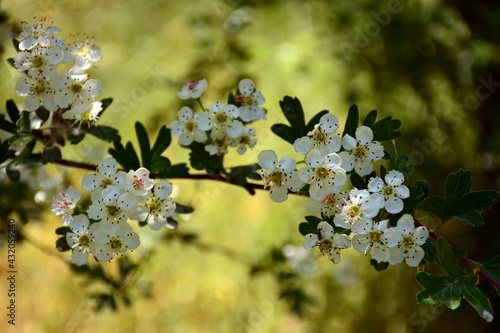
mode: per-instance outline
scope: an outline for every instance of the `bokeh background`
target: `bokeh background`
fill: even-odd
[[[69,40],[76,34],[92,36],[105,56],[91,74],[105,83],[102,96],[115,98],[99,123],[119,128],[124,138],[135,143],[132,124],[140,120],[154,136],[159,127],[174,120],[182,104],[176,93],[185,82],[206,78],[210,85],[204,97],[205,104],[225,99],[241,78],[250,76],[267,99],[268,120],[256,123],[258,145],[242,157],[233,150],[226,162],[227,167],[255,163],[261,149],[275,149],[282,156],[299,156],[268,129],[273,123],[285,121],[278,104],[285,94],[300,98],[308,119],[325,108],[336,114],[343,123],[350,104],[357,103],[362,116],[374,108],[382,115],[402,119],[402,138],[395,143],[399,153],[408,153],[418,168],[408,181],[429,180],[432,194],[441,191],[447,174],[462,167],[473,172],[474,189],[500,188],[500,130],[500,68],[499,56],[500,4],[495,1],[347,1],[319,1],[161,0],[139,1],[1,0],[0,7],[9,17],[0,30],[4,45],[3,60],[0,64],[0,100],[14,98],[15,73],[5,60],[14,55],[9,36],[10,25],[44,15],[62,29],[61,36]],[[251,196],[238,187],[207,181],[173,180],[176,201],[195,207],[195,213],[180,218],[179,230],[158,233],[141,229],[141,250],[133,253],[133,260],[148,259],[135,275],[139,288],[130,292],[132,305],[94,312],[89,294],[105,288],[70,270],[66,256],[54,250],[55,230],[62,222],[24,196],[24,186],[35,187],[40,183],[30,181],[13,189],[4,184],[0,194],[2,231],[9,216],[22,223],[22,235],[17,244],[17,326],[7,325],[3,311],[0,332],[398,332],[498,332],[498,319],[487,325],[467,303],[455,311],[442,308],[430,309],[417,305],[414,297],[419,288],[414,278],[415,269],[401,265],[376,273],[365,257],[350,250],[343,253],[342,263],[336,267],[319,255],[316,265],[309,263],[305,271],[295,272],[281,259],[285,244],[300,246],[302,239],[296,228],[306,214],[304,198],[291,197],[283,204],[272,203],[265,191]],[[476,230],[454,220],[439,230],[451,244],[467,251],[471,259],[485,261],[500,253],[498,216],[500,205],[485,214],[487,225]],[[101,141],[87,137],[83,145],[64,149],[65,157],[96,164],[107,152]],[[6,253],[4,245],[0,250],[1,308],[7,303],[5,288]],[[60,178],[77,187],[85,171],[65,169]],[[186,162],[188,152],[173,144],[166,152],[173,162]],[[481,288],[490,296],[498,314],[498,297],[489,285],[481,280]],[[111,275],[116,273],[116,265],[106,263],[103,268]],[[61,168],[48,168],[49,177],[57,177]]]

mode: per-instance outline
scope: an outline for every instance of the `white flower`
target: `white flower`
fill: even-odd
[[[351,244],[350,238],[344,234],[335,233],[333,227],[325,221],[319,223],[317,228],[318,232],[316,233],[307,234],[303,243],[304,247],[308,250],[311,250],[313,246],[318,246],[323,255],[327,255],[332,262],[336,264],[341,261],[340,254],[340,250],[348,248],[352,245]]]
[[[265,98],[259,91],[255,91],[255,86],[252,80],[248,79],[244,79],[239,82],[239,88],[240,94],[234,96],[234,98],[240,105],[239,109],[240,111],[240,116],[243,121],[248,122],[259,119],[265,119],[265,111],[259,106],[265,103]]]
[[[398,245],[390,249],[390,253],[389,264],[398,264],[404,260],[410,267],[417,267],[424,257],[425,253],[421,246],[425,243],[429,236],[429,230],[424,226],[422,226],[415,228],[414,219],[410,214],[404,214],[398,221],[396,227],[389,229],[396,235],[393,237],[401,237]]]
[[[72,232],[68,232],[66,235],[66,240],[68,244],[72,249],[71,262],[79,266],[87,263],[89,255],[90,249],[90,245],[93,241],[93,237],[89,233],[89,221],[86,215],[82,214],[74,216],[70,224],[70,228]]]
[[[175,202],[169,198],[173,188],[171,183],[166,180],[160,180],[154,187],[152,191],[146,195],[145,199],[138,204],[130,215],[130,219],[135,219],[140,221],[144,221],[154,230],[158,230],[167,224],[167,219],[174,214],[176,206]]]
[[[296,140],[293,145],[295,150],[305,156],[309,150],[313,148],[319,149],[321,153],[325,156],[331,153],[340,151],[341,145],[341,137],[335,133],[339,126],[338,123],[338,119],[334,114],[327,113],[321,117],[319,123],[314,126],[314,129],[305,136]]]
[[[371,194],[366,190],[352,189],[349,194],[349,199],[345,201],[339,214],[335,215],[334,220],[335,225],[342,228],[351,229],[355,232],[359,230],[364,230],[365,226],[369,223],[371,218],[375,217],[384,204],[383,199],[379,194]]]
[[[40,73],[43,78],[50,78],[56,74],[57,70],[57,65],[62,62],[64,54],[63,50],[58,47],[44,48],[39,47],[30,51],[22,51],[17,53],[14,58],[14,64],[17,69],[22,72],[27,72],[28,76],[34,76]]]
[[[178,94],[179,98],[186,100],[190,98],[196,99],[200,97],[202,94],[207,88],[207,83],[206,79],[203,79],[199,81],[193,81],[188,83],[183,86],[181,90]]]
[[[23,108],[28,111],[35,111],[41,106],[42,106],[49,111],[53,112],[57,110],[57,105],[54,99],[54,91],[52,88],[52,81],[43,77],[41,73],[38,73],[33,76],[24,76],[18,79],[16,83],[16,91],[17,95],[25,97],[23,104]]]
[[[379,177],[374,177],[369,180],[368,185],[368,190],[373,193],[379,193],[383,196],[385,203],[384,209],[391,214],[396,214],[402,211],[404,206],[402,199],[408,198],[410,194],[408,187],[402,184],[404,181],[404,175],[400,172],[396,170],[390,170],[384,178],[385,182]]]
[[[73,119],[78,123],[91,124],[95,124],[97,121],[102,110],[102,102],[98,101],[94,101],[84,110],[78,109],[80,108],[75,109],[71,109],[63,113],[63,119]]]
[[[208,125],[212,124],[211,128],[213,129],[225,131],[231,138],[236,138],[242,133],[244,128],[243,123],[236,119],[239,115],[239,111],[237,107],[230,104],[226,105],[221,102],[217,102],[209,106],[209,113],[205,112],[200,114],[200,122]]]
[[[71,44],[68,48],[69,52],[74,56],[74,68],[78,71],[87,70],[101,60],[102,54],[100,48],[93,44],[89,38],[85,36],[85,40],[81,41]]]
[[[70,106],[74,109],[83,113],[94,100],[102,92],[103,88],[101,81],[94,79],[88,79],[88,75],[84,74],[71,74],[67,72],[60,72],[54,77],[53,84],[55,95],[54,97],[57,104],[62,108]]]
[[[389,259],[389,248],[396,246],[399,240],[398,236],[392,233],[386,233],[388,226],[388,220],[383,220],[373,224],[372,220],[366,219],[364,225],[358,227],[357,231],[354,235],[352,241],[352,245],[358,252],[371,255],[371,258],[379,262],[387,262]]]
[[[300,179],[304,182],[310,184],[309,194],[312,199],[321,201],[328,193],[339,192],[341,187],[346,183],[347,178],[345,170],[341,167],[342,161],[339,155],[335,153],[332,153],[325,156],[317,149],[311,149],[305,157],[305,160],[307,167],[300,169],[298,173]]]
[[[373,141],[373,133],[370,127],[364,126],[359,126],[355,133],[356,139],[347,134],[342,138],[342,145],[345,151],[339,153],[342,159],[342,167],[348,172],[354,169],[360,176],[365,176],[369,174],[373,171],[373,167],[372,162],[382,159],[384,155],[384,147],[377,141]]]
[[[81,192],[73,187],[69,186],[65,193],[60,193],[58,198],[55,197],[51,207],[52,211],[56,216],[63,215],[62,219],[65,226],[69,225],[71,220],[71,216],[75,208],[77,203],[81,197]]]
[[[217,130],[212,130],[210,135],[211,143],[206,145],[204,148],[211,155],[223,155],[228,152],[227,148],[233,144],[235,139],[231,138],[225,131],[225,129],[221,129]]]
[[[337,193],[329,193],[320,201],[312,199],[306,204],[306,208],[307,212],[314,214],[319,214],[323,216],[330,217],[335,215],[341,212],[343,205],[349,197],[349,191],[342,191]]]
[[[101,198],[101,191],[109,186],[113,186],[120,189],[124,187],[126,183],[126,173],[123,171],[118,171],[118,163],[113,157],[109,156],[100,162],[97,167],[97,172],[89,175],[84,176],[82,180],[82,186],[86,191],[93,192],[91,196],[91,200],[93,201],[96,199]]]
[[[33,48],[39,44],[39,42],[43,42],[47,37],[59,32],[60,32],[60,29],[54,26],[45,26],[45,22],[46,18],[42,17],[39,22],[35,22],[36,18],[32,24],[26,22],[22,22],[23,26],[22,30],[19,35],[18,39],[20,40],[19,49],[22,50],[29,50]]]
[[[258,163],[263,169],[261,172],[261,176],[264,182],[264,188],[270,187],[270,196],[273,201],[280,202],[287,200],[288,194],[288,190],[295,191],[299,191],[305,184],[299,179],[295,170],[296,166],[296,163],[293,159],[286,157],[281,158],[278,165],[278,159],[276,153],[272,150],[264,150],[258,154]]]
[[[207,141],[207,135],[205,131],[211,128],[204,129],[200,129],[201,124],[199,120],[200,114],[194,114],[192,109],[184,105],[178,112],[178,120],[173,121],[169,126],[172,131],[172,134],[179,136],[179,144],[184,146],[188,146],[194,141],[198,142],[203,143]]]
[[[241,155],[242,155],[246,152],[247,148],[252,148],[256,145],[257,141],[255,137],[255,129],[253,128],[244,128],[243,132],[240,135],[240,136],[235,139],[232,145],[233,146],[237,146],[237,152]]]
[[[131,226],[125,222],[121,223],[115,224],[110,228],[103,228],[102,222],[92,224],[89,229],[89,234],[95,240],[89,245],[93,254],[99,262],[103,262],[111,260],[116,254],[122,254],[128,250],[135,250],[140,244],[140,240],[138,234],[133,231]]]
[[[154,185],[154,181],[149,178],[149,170],[142,167],[135,171],[130,170],[125,177],[126,181],[125,188],[128,192],[137,196],[145,196]]]
[[[115,186],[109,186],[101,192],[101,197],[94,200],[87,210],[88,217],[94,220],[100,220],[101,228],[103,229],[108,226],[112,229],[115,224],[125,223],[131,210],[137,203],[137,198],[133,195],[127,192],[123,192]]]

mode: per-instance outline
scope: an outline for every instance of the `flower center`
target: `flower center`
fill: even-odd
[[[43,58],[40,56],[38,55],[34,57],[32,63],[34,68],[42,68],[44,66],[45,62]]]
[[[321,178],[319,179],[325,178],[329,175],[330,171],[331,170],[324,166],[321,166],[316,169],[316,174],[317,178]]]
[[[357,159],[363,159],[367,157],[367,154],[365,146],[359,145],[354,149],[353,154]]]
[[[154,212],[158,211],[161,205],[161,201],[159,198],[153,197],[147,202],[146,206],[150,213],[154,213]]]
[[[381,238],[381,232],[377,230],[372,230],[369,234],[369,236],[368,237],[371,243],[376,243],[380,242]]]
[[[195,125],[191,120],[185,123],[185,127],[188,132],[193,132],[195,128]]]
[[[411,247],[415,245],[413,237],[410,234],[409,236],[405,236],[402,242],[402,246],[405,247]]]
[[[90,242],[90,238],[85,234],[79,236],[79,240],[78,241],[80,246],[86,247],[88,246]]]
[[[281,186],[283,182],[284,175],[282,171],[278,170],[276,170],[270,174],[270,181],[274,184],[278,186]]]
[[[389,186],[386,186],[383,191],[383,195],[387,198],[389,197],[393,197],[395,192],[393,187]]]
[[[216,122],[222,124],[222,123],[226,123],[228,119],[227,115],[223,113],[218,113],[216,116]]]
[[[115,217],[120,214],[121,210],[118,206],[114,205],[107,205],[106,207],[108,214],[108,216]]]
[[[330,238],[323,238],[317,244],[321,252],[324,253],[324,254],[329,252],[332,248],[333,244]]]
[[[111,236],[113,237],[109,240],[109,244],[112,249],[117,250],[121,249],[123,247],[123,243],[121,239],[115,236]]]
[[[44,83],[40,82],[39,82],[33,86],[33,91],[35,94],[36,95],[40,95],[46,92],[46,87]]]
[[[135,190],[140,189],[145,186],[145,181],[139,177],[135,175],[133,177],[133,186]]]
[[[189,90],[193,92],[195,91],[198,85],[198,83],[199,82],[196,81],[188,83],[188,90]]]
[[[78,83],[73,83],[70,88],[71,91],[76,94],[77,93],[81,92],[82,88],[82,85]]]
[[[326,133],[325,133],[320,130],[316,130],[318,131],[314,131],[313,136],[314,141],[317,143],[325,143],[327,138],[327,137]]]

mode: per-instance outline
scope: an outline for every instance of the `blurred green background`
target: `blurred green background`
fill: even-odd
[[[402,138],[395,143],[399,154],[408,153],[418,168],[409,180],[428,179],[433,193],[440,192],[447,174],[460,168],[472,170],[475,189],[500,188],[499,111],[500,66],[499,57],[500,4],[494,1],[319,1],[238,1],[168,1],[137,1],[2,0],[1,5],[13,24],[44,15],[63,31],[59,34],[70,42],[75,34],[92,36],[105,56],[91,74],[105,83],[102,97],[114,97],[114,102],[99,122],[119,128],[124,139],[134,141],[133,122],[142,121],[152,134],[175,119],[177,111],[183,104],[175,94],[185,82],[206,78],[210,86],[203,98],[206,105],[225,98],[243,76],[252,78],[267,100],[268,120],[256,122],[258,145],[242,157],[232,150],[225,165],[232,166],[254,163],[261,149],[275,149],[279,156],[299,156],[268,129],[274,122],[285,122],[278,105],[285,94],[300,98],[308,119],[321,110],[328,109],[344,121],[350,104],[357,103],[362,116],[374,109],[402,120]],[[350,250],[343,252],[342,264],[334,266],[321,256],[314,274],[288,278],[275,272],[249,273],[271,264],[286,243],[301,245],[302,239],[296,228],[306,214],[304,198],[292,197],[282,205],[271,202],[267,192],[250,196],[240,188],[208,181],[173,180],[176,201],[193,206],[196,212],[181,220],[178,232],[198,234],[198,242],[187,243],[165,237],[172,231],[141,230],[142,248],[133,257],[149,256],[137,279],[150,284],[150,299],[133,293],[133,304],[116,312],[105,310],[94,314],[88,294],[100,288],[70,271],[66,259],[54,250],[55,230],[62,222],[46,211],[30,217],[30,206],[23,206],[30,222],[21,229],[27,240],[18,240],[17,326],[9,327],[4,317],[0,323],[0,332],[402,332],[498,332],[498,319],[487,325],[467,303],[457,310],[429,309],[416,304],[415,293],[420,289],[413,277],[417,270],[401,265],[377,273],[366,258]],[[486,215],[487,225],[476,230],[454,220],[439,230],[451,244],[466,250],[473,260],[485,261],[500,253],[498,216],[500,208],[498,204]],[[7,24],[2,27],[5,50],[0,68],[0,100],[13,99],[16,73],[4,60],[14,55]],[[103,143],[88,137],[78,148],[65,148],[66,157],[96,164],[107,153]],[[283,289],[304,292],[312,301],[292,303],[278,297]],[[176,163],[187,161],[187,152],[174,144],[167,151],[169,158]],[[484,282],[479,286],[489,295],[498,314],[500,307],[495,292]],[[64,178],[78,187],[84,171],[72,170]],[[6,270],[5,247],[1,248],[0,270]],[[16,194],[1,193],[3,206]],[[105,264],[105,269],[113,275],[115,265]],[[0,305],[6,304],[6,294],[2,288]]]

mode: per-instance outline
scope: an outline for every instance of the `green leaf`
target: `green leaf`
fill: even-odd
[[[487,262],[483,263],[482,264],[478,263],[479,267],[485,271],[491,277],[498,282],[500,282],[500,255],[496,257]],[[500,289],[497,288],[497,292],[500,296]]]
[[[149,170],[150,172],[155,173],[159,173],[171,166],[171,162],[168,158],[163,156],[160,156],[155,159],[155,161],[150,165]]]
[[[459,171],[449,174],[446,179],[445,186],[444,196],[446,200],[449,204],[452,204],[460,199],[470,192],[472,185],[472,179],[470,171],[459,170]]]
[[[68,232],[72,232],[71,231],[70,227],[64,226],[62,227],[60,227],[55,230],[55,232],[58,236],[59,235],[65,236]]]
[[[58,160],[62,158],[61,150],[57,147],[45,147],[40,158],[40,160],[44,163],[49,163]]]
[[[471,306],[476,310],[478,314],[488,322],[491,322],[493,319],[493,309],[489,300],[479,288],[470,281],[469,279],[463,280],[460,286],[460,290],[464,297]]]
[[[373,110],[369,112],[369,113],[365,118],[362,124],[363,125],[371,128],[375,123],[377,116],[377,111],[375,110]]]
[[[307,123],[306,128],[307,133],[305,135],[309,132],[313,130],[315,125],[318,124],[322,116],[328,113],[328,110],[324,110],[322,111],[321,111],[311,118],[309,122]]]
[[[171,131],[172,130],[168,129],[164,124],[160,129],[152,148],[151,149],[151,154],[153,161],[157,158],[170,146],[171,142]]]
[[[427,181],[416,181],[413,186],[410,186],[410,197],[407,199],[414,208],[421,206],[422,203],[424,199],[428,196],[429,190],[429,185]]]
[[[194,212],[194,209],[191,207],[184,205],[180,204],[176,202],[176,205],[175,212],[181,214],[189,214]]]
[[[439,265],[450,275],[458,275],[462,272],[458,264],[452,251],[445,238],[439,236],[437,243],[437,257]]]
[[[395,156],[391,157],[390,162],[390,166],[388,167],[392,170],[396,170],[400,172],[404,175],[405,178],[409,177],[414,170],[414,166],[411,164],[410,159],[408,155],[401,155],[399,156]]]
[[[444,219],[446,214],[447,204],[443,197],[439,196],[433,196],[425,199],[424,200],[421,205],[420,208],[437,216],[443,219]]]
[[[422,245],[422,247],[425,251],[425,255],[424,259],[428,262],[433,263],[437,261],[438,259],[437,241],[434,239],[429,237],[426,242],[426,243]],[[452,251],[454,256],[455,260],[458,260],[463,258],[466,256],[466,252],[458,249],[456,248],[451,248]]]
[[[230,170],[229,175],[231,179],[235,180],[237,184],[242,185],[244,185],[249,182],[247,182],[247,178],[255,180],[261,180],[261,176],[260,175],[257,171],[261,169],[259,165],[260,164],[253,164],[249,165],[232,168]]]
[[[93,126],[88,129],[87,132],[92,135],[104,141],[109,142],[117,142],[121,141],[121,138],[119,134],[118,130],[115,129],[109,126],[99,125],[95,126]]]
[[[20,132],[29,133],[31,132],[31,122],[29,114],[31,114],[27,111],[22,111],[19,118],[16,122],[16,125]]]
[[[381,271],[385,270],[389,267],[389,263],[387,262],[379,262],[373,259],[371,259],[370,262],[370,264],[374,267],[376,271]]]
[[[66,133],[66,137],[68,141],[72,144],[77,144],[82,141],[85,137],[86,134],[85,131],[73,130],[74,131],[69,131]]]
[[[101,104],[102,109],[101,113],[100,111],[99,117],[102,117],[103,114],[106,109],[112,104],[113,100],[112,98],[105,98],[101,100],[102,106]]]
[[[476,227],[483,225],[485,222],[484,218],[477,212],[473,211],[456,216],[455,218],[463,221],[467,223]]]
[[[10,146],[9,142],[6,140],[0,143],[0,164],[4,162],[10,158],[13,158],[15,154],[16,153],[12,150],[9,150]]]
[[[373,132],[373,141],[386,141],[395,139],[401,137],[401,132],[397,131],[401,125],[401,121],[397,119],[392,119],[392,117],[386,117],[381,119],[374,124],[371,128]]]
[[[60,252],[62,252],[69,251],[71,248],[68,244],[66,240],[66,237],[59,237],[56,242],[56,249]]]
[[[26,162],[33,151],[34,148],[36,143],[36,139],[34,137],[30,136],[29,137],[30,139],[25,145],[21,151],[14,159],[13,163],[17,164],[21,164]]]
[[[17,133],[17,127],[12,123],[7,120],[5,120],[5,116],[4,114],[0,114],[0,129],[10,133]]]
[[[222,157],[218,155],[211,155],[204,149],[205,145],[200,143],[194,142],[189,147],[191,150],[189,157],[190,164],[194,169],[199,170],[205,170],[209,174],[214,174],[218,172],[225,172],[222,165]]]
[[[15,183],[19,182],[20,178],[20,171],[17,169],[13,167],[15,166],[11,163],[12,164],[7,165],[6,170],[6,174],[9,179],[13,182]]]
[[[303,109],[300,102],[297,97],[293,98],[289,96],[285,96],[281,102],[279,103],[283,113],[290,124],[293,131],[297,133],[297,138],[298,138],[307,134],[307,130],[306,128]]]
[[[352,186],[358,189],[366,189],[367,187],[367,185],[361,176],[360,177],[357,173],[353,173],[350,175],[350,179]]]
[[[456,276],[452,277],[448,276],[441,276],[430,274],[426,272],[420,272],[416,274],[416,281],[425,289],[417,293],[417,300],[419,304],[423,304],[431,307],[435,307],[444,304],[451,309],[455,309],[459,307],[461,300],[461,291],[459,286],[460,280],[468,279],[467,275]]]
[[[355,133],[359,125],[359,112],[357,107],[358,106],[354,104],[349,108],[348,115],[346,121],[346,122],[342,136],[343,137],[347,134],[354,138],[355,138]]]
[[[291,127],[284,124],[273,124],[271,128],[272,132],[274,133],[281,138],[290,143],[293,144],[298,137],[297,136],[295,132]]]
[[[494,190],[485,190],[483,191],[479,191],[468,193],[464,196],[455,202],[449,203],[449,209],[448,216],[456,216],[468,212],[475,210],[483,211],[489,209],[497,200],[498,196],[498,192]]]
[[[151,164],[150,144],[149,139],[147,132],[145,128],[140,122],[136,122],[135,125],[135,129],[138,140],[139,145],[142,159],[142,166],[149,169]]]
[[[114,149],[112,148],[109,149],[109,153],[115,158],[117,162],[123,166],[127,170],[137,170],[140,166],[140,162],[138,157],[131,143],[129,141],[124,148],[120,141],[116,141],[112,144],[114,144]]]
[[[188,168],[186,163],[178,163],[180,164],[171,165],[167,167],[157,174],[158,179],[159,178],[184,178],[188,176],[189,174],[189,168]]]
[[[317,227],[316,227],[311,224],[306,222],[301,222],[303,223],[300,223],[298,228],[299,232],[302,236],[306,236],[308,234],[313,233],[313,234],[317,233]]]
[[[6,110],[12,123],[16,123],[20,118],[20,112],[17,107],[15,103],[12,99],[10,99],[6,101]]]

